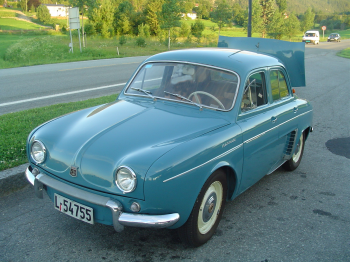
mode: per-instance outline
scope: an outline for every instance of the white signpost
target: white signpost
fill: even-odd
[[[80,52],[82,52],[81,46],[80,33],[80,26],[79,13],[79,9],[78,7],[68,8],[69,18],[70,36],[71,40],[70,47],[70,52],[71,50],[73,54],[73,48],[72,35],[71,30],[74,29],[78,29],[79,42],[80,46]]]

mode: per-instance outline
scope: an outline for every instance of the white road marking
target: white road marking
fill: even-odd
[[[51,98],[74,94],[86,92],[93,91],[110,88],[111,87],[121,86],[127,84],[125,83],[121,83],[119,84],[111,85],[98,87],[81,90],[69,92],[62,93],[51,95],[33,98],[21,100],[5,103],[0,104],[0,107],[6,106],[23,103],[46,99]]]

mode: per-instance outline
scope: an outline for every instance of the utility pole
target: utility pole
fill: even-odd
[[[248,15],[248,37],[251,37],[251,29],[252,13],[252,0],[249,0],[249,4]]]

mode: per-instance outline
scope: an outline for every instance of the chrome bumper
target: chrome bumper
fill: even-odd
[[[142,214],[124,213],[122,212],[123,208],[119,201],[102,196],[79,189],[61,182],[41,173],[35,168],[36,172],[32,172],[29,165],[25,172],[26,179],[34,186],[36,196],[39,198],[43,198],[43,185],[47,186],[72,197],[86,201],[100,206],[107,207],[112,211],[113,223],[114,228],[117,232],[121,232],[124,228],[124,226],[142,227],[151,228],[164,228],[172,226],[178,221],[180,217],[178,213],[162,215],[152,215]]]

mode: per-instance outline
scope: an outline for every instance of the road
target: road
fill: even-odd
[[[53,64],[18,68],[4,69],[0,70],[0,81],[1,85],[0,90],[2,95],[0,97],[0,115],[12,112],[20,111],[26,109],[45,106],[53,104],[83,100],[100,96],[105,95],[115,94],[119,92],[140,63],[148,57],[131,57],[129,58],[123,58],[96,60],[68,63]]]
[[[33,188],[29,187],[0,199],[0,261],[207,261],[303,261],[350,261],[350,164],[349,147],[345,151],[340,150],[347,143],[338,143],[335,148],[333,141],[349,141],[350,137],[349,90],[350,60],[335,56],[336,51],[341,47],[336,43],[322,43],[318,46],[306,46],[306,73],[307,87],[296,88],[297,95],[311,101],[314,108],[314,131],[307,140],[303,160],[298,169],[292,172],[286,172],[281,169],[264,178],[232,202],[227,203],[223,218],[214,237],[206,244],[196,249],[188,248],[181,244],[172,230],[157,230],[128,228],[121,233],[115,233],[112,227],[97,224],[92,226],[69,217],[56,211],[46,195],[42,201],[34,196]]]

